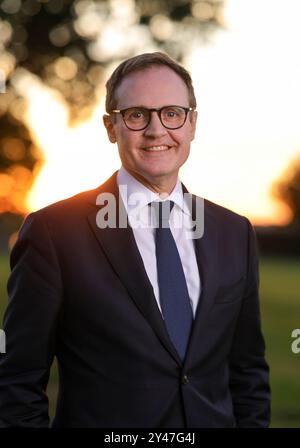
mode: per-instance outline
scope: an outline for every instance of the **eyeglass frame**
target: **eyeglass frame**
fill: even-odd
[[[120,113],[122,116],[125,125],[129,130],[134,131],[140,131],[146,129],[149,125],[151,121],[151,112],[156,112],[163,127],[170,130],[175,130],[180,128],[184,126],[185,123],[187,118],[188,112],[193,111],[196,109],[192,107],[186,107],[175,105],[168,105],[160,108],[148,108],[140,106],[132,106],[128,108],[122,109],[115,109],[111,111],[110,115],[113,113]],[[173,128],[168,127],[163,124],[161,117],[161,113],[163,109],[167,108],[169,107],[177,107],[183,109],[185,112],[185,117],[183,122],[180,126]],[[128,126],[125,120],[124,116],[127,110],[134,109],[136,109],[134,108],[145,110],[150,113],[149,114],[149,118],[148,122],[144,127],[137,129],[133,129]]]

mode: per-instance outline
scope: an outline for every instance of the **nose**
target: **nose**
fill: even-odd
[[[164,135],[167,133],[167,129],[163,126],[156,111],[151,111],[151,116],[149,125],[147,127],[144,132],[146,136],[151,137],[159,137]]]

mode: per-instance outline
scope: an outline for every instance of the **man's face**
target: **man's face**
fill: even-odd
[[[136,131],[129,130],[126,126],[121,115],[117,114],[115,118],[105,116],[104,121],[110,141],[117,143],[120,157],[123,165],[132,175],[154,191],[165,191],[170,192],[175,186],[179,169],[187,159],[190,151],[190,143],[194,137],[197,116],[195,112],[189,112],[185,124],[181,128],[174,130],[167,129],[162,125],[156,112],[152,112],[150,124],[144,130]],[[140,106],[148,108],[159,108],[170,105],[189,107],[188,91],[184,82],[176,73],[166,66],[156,66],[145,70],[132,73],[125,77],[116,91],[117,109],[123,109],[136,106]],[[189,118],[192,113],[192,119]]]

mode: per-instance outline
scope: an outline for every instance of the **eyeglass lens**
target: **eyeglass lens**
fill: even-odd
[[[184,108],[172,106],[167,106],[158,111],[159,116],[161,121],[164,126],[171,129],[180,127],[184,124],[186,117],[186,111]],[[136,130],[141,129],[145,127],[149,124],[151,117],[151,113],[149,109],[143,108],[134,107],[126,110],[123,116],[125,122],[128,127]]]

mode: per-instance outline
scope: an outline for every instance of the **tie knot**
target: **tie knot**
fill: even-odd
[[[169,200],[165,200],[167,201],[153,202],[149,205],[154,209],[159,229],[160,228],[168,228],[169,226],[169,222],[170,214],[174,205],[174,202]]]

